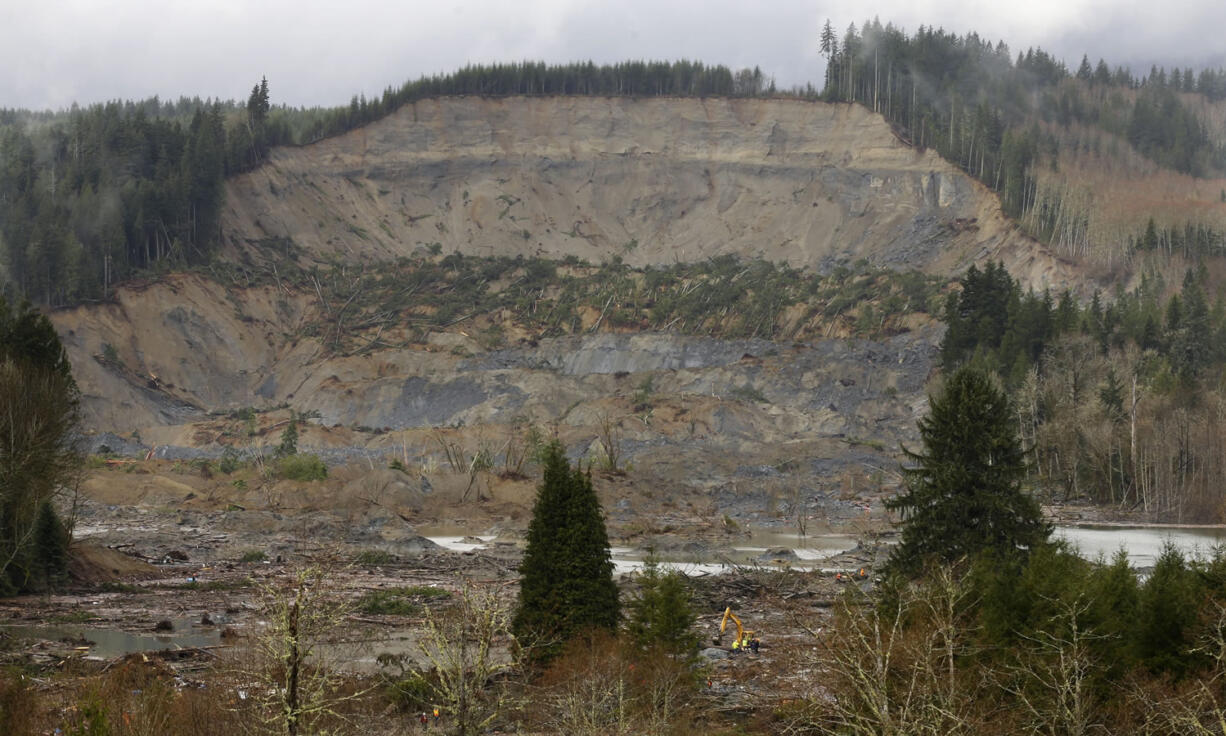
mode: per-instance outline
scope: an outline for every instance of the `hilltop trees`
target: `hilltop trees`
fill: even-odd
[[[110,295],[112,285],[138,271],[172,264],[177,267],[206,261],[217,243],[224,177],[259,166],[270,147],[291,139],[282,112],[271,107],[267,80],[260,81],[242,112],[236,104],[188,99],[163,103],[156,98],[140,102],[111,102],[68,110],[43,121],[31,112],[0,116],[0,262],[14,292],[53,306]]]
[[[10,593],[46,585],[65,571],[67,534],[52,502],[73,482],[82,464],[74,444],[78,418],[78,392],[57,334],[48,320],[27,304],[12,312],[0,297],[0,593]]]
[[[1102,157],[1117,164],[1130,157],[1128,147],[1156,164],[1193,176],[1216,176],[1226,167],[1226,149],[1214,141],[1213,120],[1188,93],[1197,92],[1212,102],[1224,95],[1226,73],[1206,69],[1198,77],[1190,68],[1170,75],[1155,66],[1148,76],[1136,76],[1122,67],[1111,71],[1103,59],[1093,68],[1087,56],[1073,72],[1059,59],[1039,48],[1013,54],[1003,42],[993,43],[973,32],[961,36],[932,26],[920,26],[913,34],[876,19],[851,27],[838,39],[827,21],[818,38],[820,52],[826,59],[824,100],[856,102],[884,116],[899,136],[921,149],[929,147],[1000,195],[1004,210],[1031,235],[1076,259],[1114,260],[1120,247],[1118,226],[1102,213],[1105,193],[1085,195],[1085,159]],[[1213,221],[1193,214],[1187,226],[1206,226]],[[1171,219],[1182,219],[1186,214],[1162,208]],[[1221,235],[1214,235],[1214,249],[1221,250]],[[1136,227],[1129,218],[1120,218],[1119,225]],[[1140,173],[1125,178],[1144,181]]]
[[[889,566],[904,574],[916,574],[929,557],[948,563],[986,551],[1010,555],[1022,549],[1031,549],[1047,540],[1051,529],[1042,519],[1038,503],[1022,492],[1021,481],[1025,473],[1024,457],[1005,395],[986,374],[965,366],[950,376],[940,396],[930,400],[930,414],[919,421],[923,452],[904,451],[916,466],[905,470],[907,491],[885,502],[888,509],[903,512],[902,542],[892,551]]]
[[[619,618],[618,592],[612,576],[613,570],[607,534],[599,503],[592,486],[590,475],[570,466],[560,443],[555,440],[545,447],[543,461],[543,479],[538,489],[527,537],[527,546],[520,569],[522,575],[518,607],[511,626],[520,643],[532,647],[536,659],[543,660],[555,655],[564,642],[576,635],[592,629],[616,630]]]

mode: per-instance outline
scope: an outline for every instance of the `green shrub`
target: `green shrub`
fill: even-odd
[[[246,550],[240,557],[238,562],[243,563],[256,563],[265,561],[268,557],[264,551],[256,549]]]
[[[421,711],[431,707],[434,701],[434,686],[420,674],[414,674],[403,679],[388,679],[388,693],[391,700],[402,712],[410,712]]]
[[[449,591],[429,586],[408,586],[366,591],[357,602],[357,609],[361,612],[367,614],[400,615],[415,615],[421,612],[421,604],[424,600],[443,598],[450,595]]]
[[[316,481],[326,479],[327,475],[327,468],[321,458],[312,454],[301,454],[284,457],[277,462],[277,475],[284,479],[299,481]]]
[[[354,561],[357,564],[370,566],[391,564],[397,561],[397,556],[384,550],[376,549],[367,549],[360,552],[355,556]]]
[[[759,403],[770,403],[769,399],[765,396],[761,390],[752,386],[742,386],[731,389],[730,394],[735,398],[744,401]]]
[[[219,463],[218,467],[221,472],[228,475],[234,472],[242,465],[237,452],[232,448],[226,448]]]

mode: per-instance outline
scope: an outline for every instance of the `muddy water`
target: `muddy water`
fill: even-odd
[[[660,553],[662,566],[692,575],[725,573],[735,566],[755,565],[767,568],[826,569],[828,559],[854,548],[858,541],[856,535],[827,533],[803,536],[771,529],[755,529],[752,534],[723,545],[710,546],[700,543]],[[1109,557],[1124,547],[1134,568],[1152,567],[1164,544],[1171,542],[1189,557],[1201,558],[1212,553],[1215,546],[1226,544],[1226,527],[1102,526],[1061,526],[1055,528],[1055,536],[1073,543],[1085,558]],[[191,620],[177,620],[171,633],[137,633],[113,629],[94,629],[81,625],[3,626],[15,638],[89,643],[88,656],[107,659],[133,652],[220,645],[220,631],[203,628]],[[377,671],[376,654],[384,652],[413,656],[416,651],[414,631],[394,629],[383,633],[374,640],[327,647],[323,653],[345,660],[348,666],[363,671]],[[623,575],[642,568],[647,553],[646,549],[614,546],[612,553],[616,574]],[[463,552],[495,544],[494,536],[430,536],[431,540],[443,547]]]
[[[163,633],[135,633],[115,629],[89,628],[79,625],[56,625],[40,626],[4,625],[3,630],[18,639],[80,642],[81,646],[89,646],[87,656],[107,659],[135,652],[196,647],[215,646],[220,644],[220,631],[194,627],[191,620],[174,621],[175,631]]]
[[[658,552],[662,567],[681,571],[691,575],[727,572],[735,566],[752,565],[798,569],[823,569],[823,561],[854,548],[858,541],[856,535],[827,533],[802,536],[770,529],[754,529],[749,537],[736,540],[728,546],[706,546],[698,543],[687,549]],[[1226,526],[1164,526],[1160,525],[1106,526],[1083,525],[1079,526],[1056,526],[1053,537],[1071,542],[1083,557],[1093,560],[1101,556],[1109,559],[1121,548],[1125,549],[1133,567],[1144,568],[1152,566],[1165,543],[1171,542],[1190,559],[1207,557],[1216,546],[1226,544]],[[616,574],[623,575],[642,568],[648,550],[632,547],[611,548]],[[492,542],[494,537],[440,537],[429,537],[441,546],[458,551],[478,549]]]
[[[786,565],[794,569],[815,569],[820,567],[821,561],[855,547],[857,543],[855,536],[842,534],[801,535],[774,530],[754,529],[748,537],[739,538],[726,546],[709,546],[699,543],[682,550],[656,551],[662,568],[681,571],[689,575],[716,574],[730,570],[735,566],[757,565],[775,567]],[[612,547],[611,551],[616,575],[622,575],[641,569],[648,554],[647,549],[631,547]],[[483,548],[495,540],[493,536],[430,536],[426,538],[445,548],[462,552]]]

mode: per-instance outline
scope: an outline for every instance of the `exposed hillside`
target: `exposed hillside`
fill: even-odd
[[[635,470],[631,481],[745,498],[890,487],[899,443],[911,443],[940,333],[933,316],[940,303],[931,281],[904,273],[916,269],[945,277],[973,263],[998,258],[1026,286],[1087,291],[1077,274],[1002,217],[995,196],[931,152],[918,153],[895,138],[881,117],[854,105],[769,99],[462,98],[419,101],[375,124],[308,147],[274,149],[266,166],[228,181],[221,227],[228,263],[118,289],[113,303],[59,311],[54,317],[74,362],[89,426],[182,458],[274,446],[291,410],[312,417],[299,445],[335,461],[366,453],[395,457],[428,473],[481,455],[503,465],[530,425],[559,435],[573,451],[599,458],[612,440]],[[738,266],[736,259],[785,262],[803,270]]]
[[[862,258],[876,264],[947,274],[989,258],[1002,259],[1011,272],[1035,288],[1075,286],[1077,277],[1033,241],[1017,234],[987,190],[930,152],[920,154],[896,139],[881,118],[855,105],[767,99],[645,99],[578,97],[492,99],[461,97],[416,102],[362,129],[306,147],[277,149],[266,166],[229,181],[222,237],[253,256],[269,250],[251,245],[291,243],[313,261],[380,260],[440,250],[443,254],[573,256],[596,264],[618,257],[633,265],[669,264],[731,254],[826,270]]]

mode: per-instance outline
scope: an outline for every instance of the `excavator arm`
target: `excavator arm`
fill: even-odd
[[[736,628],[736,637],[735,641],[740,642],[742,646],[753,636],[753,632],[745,630],[741,621],[736,615],[732,613],[729,605],[724,612],[719,629],[719,633],[714,639],[714,643],[718,645],[722,643],[722,637],[730,620],[732,621]]]

